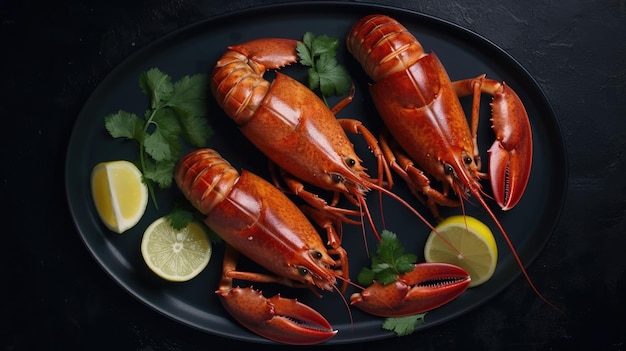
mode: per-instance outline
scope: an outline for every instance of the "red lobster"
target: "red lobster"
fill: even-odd
[[[503,235],[523,273],[533,290],[545,301],[551,305],[534,286],[504,229],[484,199],[480,179],[488,177],[491,181],[493,196],[504,211],[516,205],[522,196],[528,181],[532,162],[532,136],[529,120],[523,104],[515,92],[505,84],[480,76],[476,78],[452,82],[436,55],[425,53],[416,38],[403,26],[393,19],[383,15],[371,15],[363,18],[355,24],[346,39],[347,47],[375,83],[370,85],[370,93],[387,129],[380,135],[381,146],[390,165],[408,184],[414,194],[426,197],[426,201],[434,216],[440,219],[436,205],[459,206],[460,202],[448,197],[449,188],[462,199],[472,194],[489,214]],[[497,138],[489,150],[490,160],[488,176],[480,172],[480,158],[476,138],[479,116],[479,103],[482,92],[493,95],[492,110],[492,127]],[[473,94],[473,103],[470,128],[458,97]],[[443,192],[431,188],[429,179],[424,172],[443,183]],[[414,166],[413,161],[423,168],[423,172]]]
[[[271,83],[262,77],[267,69],[277,69],[298,60],[296,48],[298,41],[290,39],[264,38],[229,47],[215,65],[210,87],[218,103],[237,124],[244,135],[276,165],[280,167],[283,178],[290,191],[299,196],[314,208],[331,214],[343,221],[353,223],[346,215],[361,216],[361,212],[336,207],[341,193],[354,204],[368,210],[363,196],[370,188],[385,191],[381,187],[385,177],[391,185],[391,174],[375,137],[356,119],[336,119],[334,114],[351,101],[351,95],[330,111],[323,101],[304,85],[288,76],[277,72],[275,80]],[[378,166],[378,180],[372,180],[366,173],[345,131],[362,134],[376,157]],[[330,203],[304,188],[303,182],[335,193]],[[275,185],[280,186],[275,177]]]
[[[226,310],[240,323],[257,334],[275,341],[292,344],[314,344],[326,341],[336,334],[327,320],[315,310],[294,300],[276,296],[268,298],[252,288],[233,287],[233,278],[256,282],[272,282],[294,287],[307,287],[339,292],[336,280],[349,280],[347,255],[338,238],[328,238],[332,245],[327,249],[314,227],[296,205],[282,192],[267,181],[245,170],[240,174],[213,149],[200,149],[183,156],[176,166],[175,180],[182,192],[195,208],[206,215],[205,223],[226,242],[227,248],[224,257],[223,275],[216,292]],[[413,271],[400,278],[400,282],[386,287],[377,286],[363,292],[364,305],[372,312],[386,315],[395,313],[416,313],[432,309],[453,299],[464,291],[469,284],[469,274],[456,266],[442,264],[418,264]],[[270,271],[273,275],[239,271],[236,267],[238,252],[245,255]]]

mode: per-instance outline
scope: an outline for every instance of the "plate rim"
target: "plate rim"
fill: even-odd
[[[506,59],[506,66],[514,65],[520,76],[531,83],[533,93],[538,93],[542,108],[547,109],[551,116],[550,120],[559,134],[559,142],[555,144],[554,152],[563,157],[562,179],[569,180],[569,175],[567,147],[558,116],[544,90],[535,78],[520,62],[494,42],[468,28],[438,17],[409,9],[405,9],[385,4],[342,2],[332,1],[299,1],[301,2],[278,3],[233,10],[199,20],[162,35],[121,60],[116,66],[112,68],[91,92],[78,113],[71,132],[66,153],[65,170],[65,190],[67,202],[74,225],[83,243],[101,268],[119,285],[129,294],[154,310],[176,322],[213,335],[253,343],[276,343],[254,334],[249,335],[202,327],[195,323],[183,320],[136,292],[134,286],[121,279],[87,241],[77,217],[77,210],[71,202],[72,179],[70,175],[72,171],[71,156],[72,146],[75,142],[80,122],[86,120],[80,118],[94,101],[98,93],[114,82],[117,75],[133,62],[155,48],[161,46],[184,33],[236,16],[264,13],[276,10],[287,12],[308,7],[331,6],[337,9],[350,9],[348,16],[366,12],[380,12],[391,16],[416,17],[437,23],[442,26],[452,28],[458,34],[471,38],[475,41],[496,51]],[[559,189],[560,202],[554,212],[556,216],[549,231],[539,245],[541,249],[524,259],[524,266],[529,267],[537,258],[543,250],[558,226],[566,203],[569,182],[564,181]],[[422,327],[419,331],[435,327],[477,308],[497,295],[521,275],[520,270],[508,279],[506,284],[498,287],[483,301],[450,314],[438,323]],[[332,339],[322,345],[340,344],[366,341],[386,338],[396,335],[391,332],[386,332],[381,329],[381,334],[367,337],[347,337],[336,340]]]

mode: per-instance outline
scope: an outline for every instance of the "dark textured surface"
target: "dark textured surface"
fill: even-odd
[[[68,137],[81,107],[100,81],[126,57],[165,34],[216,14],[280,1],[197,1],[185,0],[81,2],[20,1],[2,0],[0,6],[2,56],[2,81],[0,99],[5,135],[1,138],[3,159],[0,200],[4,209],[2,266],[4,272],[1,347],[8,350],[49,349],[200,350],[231,346],[276,349],[267,345],[248,345],[202,333],[179,324],[146,307],[121,289],[95,262],[81,242],[68,211],[64,189],[64,163]],[[462,2],[437,1],[388,1],[384,3],[440,17],[479,33],[506,50],[532,74],[544,90],[559,117],[568,152],[569,178],[567,201],[558,227],[529,271],[546,296],[566,312],[563,316],[539,301],[522,277],[487,304],[451,322],[414,335],[353,346],[360,349],[430,350],[434,349],[529,350],[626,349],[625,324],[622,320],[626,312],[626,262],[623,252],[626,247],[626,190],[624,154],[626,147],[626,3],[622,1],[517,2],[516,0]],[[325,349],[346,349],[344,345]]]

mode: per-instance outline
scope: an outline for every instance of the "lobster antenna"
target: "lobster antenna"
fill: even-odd
[[[474,195],[485,209],[502,234],[504,239],[509,247],[512,253],[515,260],[520,268],[521,271],[529,285],[536,295],[548,305],[560,312],[561,314],[565,315],[565,313],[559,308],[542,295],[540,291],[537,289],[528,273],[525,268],[513,244],[505,230],[483,198],[474,194]]]
[[[377,238],[381,238],[380,237],[374,224],[370,214],[366,203],[364,197],[360,196],[362,197],[359,197],[359,210],[361,213],[365,212],[370,222],[370,226],[372,227]],[[367,237],[365,227],[365,225],[362,220],[361,223],[362,235],[366,252],[368,257],[370,256],[369,246],[367,241]],[[365,211],[362,209],[365,208]]]
[[[336,285],[333,285],[333,288],[336,292],[341,298],[348,312],[349,317],[351,326],[353,329],[354,325],[353,317],[349,303],[343,294],[340,290]],[[355,286],[359,287],[359,288],[363,289],[363,288],[350,281],[350,280],[340,276],[335,276],[337,279],[341,280],[345,283]]]
[[[419,218],[430,230],[440,237],[442,241],[443,241],[460,255],[462,256],[462,253],[443,236],[439,233],[437,229],[420,213],[416,210],[407,202],[403,199],[394,193],[386,189],[375,184],[371,183],[370,186],[375,189],[389,196],[400,203],[406,208],[413,214]],[[378,238],[380,242],[380,237],[378,237]]]

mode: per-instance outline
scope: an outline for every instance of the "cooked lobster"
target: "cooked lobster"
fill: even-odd
[[[503,235],[531,288],[545,301],[551,305],[534,286],[505,230],[485,199],[480,179],[490,178],[493,197],[504,211],[515,206],[522,197],[530,175],[532,160],[532,132],[526,109],[518,96],[507,84],[486,78],[484,74],[474,78],[452,82],[438,57],[433,53],[425,53],[419,41],[402,25],[388,16],[376,14],[361,18],[353,27],[346,38],[347,47],[374,82],[370,85],[370,93],[386,128],[381,134],[380,143],[391,168],[403,178],[417,197],[423,198],[435,217],[440,218],[437,206],[458,206],[471,195],[487,212]],[[481,96],[484,92],[492,95],[492,127],[496,138],[489,150],[489,174],[482,173],[477,138]],[[473,101],[470,125],[458,97],[472,95]],[[444,186],[441,191],[433,188],[429,176],[437,180]]]
[[[296,344],[317,344],[332,338],[337,332],[321,314],[304,304],[278,295],[268,298],[251,287],[233,287],[233,279],[255,282],[276,283],[292,287],[306,287],[342,293],[346,286],[337,287],[338,281],[349,282],[347,253],[341,246],[340,238],[329,238],[326,246],[314,227],[305,215],[284,193],[268,182],[248,171],[238,172],[213,149],[200,149],[184,155],[176,166],[175,181],[184,195],[197,210],[206,215],[204,222],[226,242],[222,277],[216,292],[226,310],[245,327],[266,338],[283,343]],[[400,278],[399,283],[382,286],[374,285],[362,292],[362,297],[354,296],[352,302],[370,313],[385,315],[416,313],[434,308],[453,299],[462,293],[469,284],[469,274],[456,266],[441,264],[418,264],[413,271]],[[267,269],[270,273],[245,272],[237,269],[237,257],[239,252]],[[326,230],[331,235],[335,232]]]

